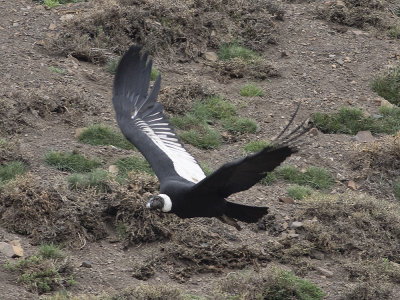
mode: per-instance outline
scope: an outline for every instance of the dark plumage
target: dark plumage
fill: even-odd
[[[264,177],[266,172],[272,171],[297,150],[289,144],[305,131],[303,125],[294,130],[278,143],[259,152],[237,160],[227,163],[210,175],[206,177],[196,161],[184,148],[162,111],[162,105],[156,101],[160,88],[161,76],[158,76],[150,93],[148,95],[152,63],[147,54],[140,55],[141,46],[132,46],[120,61],[115,77],[113,95],[113,102],[119,127],[128,140],[145,156],[156,174],[160,182],[160,195],[151,198],[146,207],[153,209],[160,209],[165,212],[171,212],[183,218],[198,217],[219,217],[224,219],[231,218],[250,223],[256,222],[269,211],[267,207],[254,207],[233,203],[226,200],[229,195],[248,189]]]

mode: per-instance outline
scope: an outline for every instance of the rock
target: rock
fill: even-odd
[[[312,128],[309,132],[309,134],[313,136],[317,136],[319,133],[318,129],[314,127],[315,128]]]
[[[327,277],[331,277],[335,274],[333,272],[321,267],[316,267],[316,270],[320,272],[323,275]]]
[[[14,240],[9,243],[13,246],[14,253],[14,256],[12,257],[23,257],[24,255],[24,253],[23,248],[22,248],[19,240]]]
[[[65,21],[70,20],[73,18],[74,18],[74,14],[64,14],[66,15],[62,15],[60,18],[61,21]]]
[[[299,228],[303,226],[303,223],[298,221],[294,221],[293,223],[292,221],[291,227],[294,228]]]
[[[4,242],[0,242],[0,253],[1,253],[10,258],[13,257],[14,253],[14,251],[13,246],[9,244]]]
[[[355,140],[359,142],[365,143],[369,143],[374,141],[375,140],[370,131],[359,131],[355,137]]]
[[[324,260],[325,258],[325,257],[324,253],[317,250],[312,250],[310,254],[310,257],[314,259],[320,260]]]
[[[288,228],[288,224],[289,223],[285,222],[283,223],[282,224],[282,229],[285,230]]]
[[[48,28],[50,30],[55,30],[56,29],[56,25],[53,23],[51,23]]]
[[[92,262],[88,261],[83,261],[81,265],[81,267],[90,268],[92,268]]]
[[[77,128],[75,131],[75,138],[77,138],[81,135],[83,131],[87,129],[88,128],[83,127],[85,128]]]
[[[294,204],[295,202],[295,200],[293,198],[289,197],[280,197],[279,200],[281,202],[289,204]]]
[[[339,58],[337,61],[337,62],[339,65],[343,65],[344,63],[343,59]]]
[[[211,51],[205,53],[205,58],[210,61],[214,62],[218,60],[218,57],[216,53]]]
[[[298,238],[299,236],[299,234],[295,233],[289,233],[287,236],[291,238]]]
[[[335,5],[337,6],[335,7],[341,8],[345,7],[345,3],[343,1],[339,0],[337,1],[336,1]]]
[[[114,175],[118,174],[119,170],[119,168],[115,165],[110,165],[108,169],[109,172]]]
[[[372,114],[372,118],[377,119],[381,119],[383,116],[379,114]]]
[[[382,99],[380,103],[381,108],[382,107],[384,106],[392,108],[393,106],[394,105],[387,100],[386,99]]]
[[[281,58],[287,57],[290,55],[286,52],[288,51],[282,51],[281,54]]]
[[[356,184],[353,180],[349,180],[348,185],[348,187],[354,190],[358,190],[356,189],[358,188]]]
[[[15,22],[13,23],[13,27],[18,27],[19,25],[19,23]]]
[[[2,253],[6,256],[10,258],[20,257],[23,256],[23,250],[19,244],[19,241],[12,241],[18,246],[15,246],[9,243],[4,242],[0,242],[0,253]]]

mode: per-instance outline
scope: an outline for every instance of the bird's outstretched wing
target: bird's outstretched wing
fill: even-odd
[[[196,183],[200,181],[206,176],[196,161],[184,148],[177,135],[169,123],[167,118],[162,112],[162,105],[156,101],[160,89],[161,75],[158,76],[150,93],[148,95],[152,65],[152,61],[148,59],[147,53],[141,55],[141,46],[132,46],[122,58],[117,69],[114,82],[113,97],[113,102],[118,124],[123,134],[146,158],[159,179],[161,184],[167,180],[179,177],[191,182]]]
[[[193,187],[192,192],[196,194],[203,194],[214,193],[225,198],[232,194],[249,189],[263,178],[267,172],[271,172],[283,162],[288,157],[297,151],[295,144],[299,142],[299,138],[305,133],[309,131],[311,124],[303,125],[308,121],[306,120],[288,134],[282,138],[273,146],[267,147],[256,153],[248,156],[225,164]],[[278,137],[280,137],[292,122],[298,110],[298,107],[288,125]]]

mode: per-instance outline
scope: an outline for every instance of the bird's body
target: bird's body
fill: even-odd
[[[123,134],[147,159],[160,181],[160,195],[153,197],[146,207],[174,213],[181,218],[204,217],[227,217],[250,223],[255,222],[268,212],[268,208],[249,206],[233,203],[225,199],[232,194],[248,189],[264,177],[266,172],[272,171],[297,150],[287,144],[299,135],[293,136],[296,130],[286,136],[286,143],[279,144],[265,148],[259,152],[237,160],[227,163],[210,175],[206,176],[194,158],[186,151],[162,110],[162,105],[156,100],[160,89],[161,77],[157,78],[150,93],[148,95],[152,62],[148,58],[147,54],[141,55],[141,46],[132,46],[120,61],[115,77],[113,95],[113,102],[118,123]]]

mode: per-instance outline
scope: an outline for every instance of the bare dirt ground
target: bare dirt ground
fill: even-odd
[[[42,217],[53,228],[58,217],[72,226],[67,230],[60,228],[50,234],[20,234],[10,224],[19,220],[6,219],[5,208],[1,213],[0,241],[20,240],[26,256],[34,254],[42,241],[53,241],[64,244],[74,270],[76,285],[67,290],[73,295],[110,293],[143,283],[153,286],[172,285],[192,294],[212,298],[216,282],[230,273],[245,270],[262,270],[272,265],[295,271],[297,275],[316,283],[325,293],[324,299],[400,299],[399,279],[369,277],[351,268],[359,262],[369,262],[389,257],[393,263],[400,264],[399,249],[385,247],[386,239],[374,240],[369,231],[373,224],[358,227],[348,233],[350,248],[339,246],[328,251],[325,247],[306,249],[305,242],[315,242],[307,229],[296,229],[296,235],[290,236],[290,224],[294,221],[307,221],[319,216],[319,211],[301,214],[308,206],[299,201],[294,204],[280,202],[278,198],[286,196],[288,185],[282,182],[270,186],[258,185],[245,192],[231,196],[232,200],[257,205],[268,205],[275,219],[268,219],[266,231],[244,224],[241,232],[216,220],[180,220],[174,217],[153,216],[161,225],[150,226],[149,234],[155,237],[146,241],[146,233],[139,238],[134,234],[126,240],[119,240],[112,225],[116,217],[114,210],[126,220],[137,215],[138,221],[132,221],[130,229],[141,231],[136,226],[146,226],[150,213],[142,212],[139,207],[129,208],[129,197],[135,197],[142,206],[149,193],[157,188],[152,182],[152,188],[115,187],[109,196],[68,191],[65,181],[66,173],[52,169],[43,162],[43,154],[51,150],[78,151],[86,155],[99,157],[106,167],[117,158],[132,155],[132,151],[103,146],[95,147],[78,143],[75,137],[75,129],[94,123],[103,123],[117,128],[111,102],[113,76],[107,72],[103,64],[95,64],[49,50],[49,44],[63,31],[68,18],[76,19],[97,9],[94,2],[70,4],[49,9],[31,0],[11,1],[0,0],[0,31],[1,69],[0,86],[0,137],[8,141],[18,141],[20,156],[27,162],[30,175],[39,189],[55,192],[49,201],[58,201],[55,218]],[[189,78],[198,82],[236,104],[246,103],[239,115],[255,119],[261,128],[257,134],[243,135],[215,150],[201,150],[187,144],[187,149],[200,161],[215,167],[243,155],[243,145],[254,139],[271,139],[283,128],[299,100],[302,104],[298,119],[306,118],[314,111],[333,112],[343,105],[360,107],[371,114],[377,113],[379,106],[370,84],[374,76],[389,65],[396,65],[400,56],[400,40],[389,40],[382,29],[370,26],[361,29],[339,25],[317,17],[317,7],[328,7],[325,1],[301,2],[275,2],[284,12],[283,20],[272,18],[277,43],[264,45],[259,52],[274,65],[280,75],[256,82],[264,91],[264,97],[245,98],[239,95],[240,88],[253,79],[220,77],[212,63],[201,56],[185,58],[173,49],[154,56],[155,66],[161,71],[164,91],[178,86]],[[391,187],[393,177],[376,181],[353,169],[353,163],[359,155],[356,142],[350,135],[320,134],[306,138],[306,144],[287,162],[302,169],[312,165],[327,168],[337,180],[328,194],[354,198],[366,195],[398,205]],[[13,274],[0,270],[0,299],[39,299],[38,295],[17,282]],[[400,233],[381,224],[384,232],[391,232],[393,242],[400,240]],[[338,223],[334,217],[323,230],[337,232]],[[359,188],[349,196],[348,180],[354,180]],[[89,201],[72,216],[64,211],[80,206],[80,201]],[[385,3],[385,9],[398,7],[394,1]],[[384,249],[368,256],[369,247]],[[50,65],[63,70],[63,75],[50,70]],[[91,268],[80,267],[85,260],[93,263]],[[0,265],[10,260],[0,254]],[[143,282],[143,270],[151,270]],[[398,17],[388,12],[388,17],[398,21]],[[359,294],[350,292],[361,286]],[[365,244],[372,237],[373,245]],[[384,137],[375,135],[377,142]],[[205,47],[209,52],[218,50]],[[70,34],[76,34],[73,27]]]

